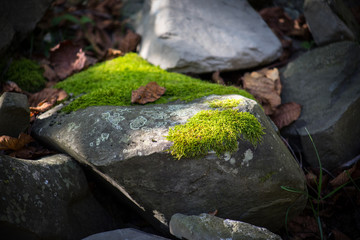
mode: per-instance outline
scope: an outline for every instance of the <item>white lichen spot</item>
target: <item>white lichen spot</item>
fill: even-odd
[[[244,154],[244,160],[243,158],[241,165],[243,165],[241,166],[246,165],[248,168],[250,160],[254,159],[253,158],[253,152],[249,149],[247,149]]]
[[[80,127],[80,124],[77,125],[73,122],[68,124],[67,132],[73,132]]]
[[[94,146],[94,143],[92,142],[90,142],[89,146],[92,147]]]
[[[133,130],[137,130],[144,126],[146,124],[147,120],[146,118],[142,116],[138,116],[137,118],[133,119],[130,123],[130,128]]]
[[[48,184],[48,180],[46,180],[43,182],[47,185]]]
[[[224,159],[225,161],[229,161],[231,159],[231,155],[230,152],[225,152],[224,155]]]
[[[143,110],[139,113],[141,114],[154,119],[165,119],[169,118],[169,115],[164,112],[160,111],[153,111],[147,110]]]
[[[236,162],[235,158],[230,158],[230,164],[234,165]]]
[[[39,172],[36,171],[32,173],[33,178],[38,181],[40,177],[40,176]]]
[[[100,145],[100,143],[106,141],[108,139],[110,134],[108,133],[101,133],[101,136],[100,137],[96,139],[96,146]]]
[[[119,125],[121,121],[125,120],[125,116],[124,118],[120,113],[116,112],[111,115],[111,113],[109,112],[104,112],[106,113],[102,113],[102,118],[104,119],[112,125],[112,127],[113,127],[118,130],[122,130],[122,127]]]
[[[138,154],[138,156],[142,156],[143,155],[142,152],[139,151]]]

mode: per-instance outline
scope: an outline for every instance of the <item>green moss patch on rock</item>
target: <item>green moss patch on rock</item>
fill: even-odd
[[[228,87],[203,81],[178,73],[171,73],[149,63],[134,53],[129,53],[124,56],[98,64],[86,70],[76,74],[57,84],[56,87],[64,89],[67,93],[72,93],[76,96],[80,96],[63,109],[68,112],[73,111],[90,106],[99,105],[111,105],[124,106],[131,105],[131,92],[141,86],[145,86],[148,83],[154,81],[159,85],[166,88],[166,93],[154,103],[165,103],[177,100],[190,101],[202,97],[214,94],[220,95],[231,94],[238,94],[249,98],[254,99],[252,95],[245,91],[234,87]]]
[[[45,85],[46,81],[43,75],[43,69],[35,62],[31,60],[25,58],[21,58],[21,59],[13,61],[10,65],[5,77],[5,79],[17,83],[19,87],[23,90],[30,92],[36,92],[42,89]]]
[[[247,112],[240,112],[235,109],[226,109],[222,111],[218,110],[203,110],[196,114],[183,125],[177,125],[169,130],[168,136],[166,136],[167,140],[173,141],[173,145],[169,150],[174,157],[178,159],[184,158],[198,157],[206,155],[209,151],[214,150],[218,156],[226,152],[234,152],[238,147],[238,140],[240,139],[248,141],[255,145],[260,142],[264,133],[263,128],[255,116]]]
[[[213,108],[233,108],[238,106],[242,101],[241,99],[228,99],[224,100],[214,100],[210,102],[209,101],[209,106]]]

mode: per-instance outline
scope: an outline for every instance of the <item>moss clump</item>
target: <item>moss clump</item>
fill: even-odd
[[[248,141],[255,145],[262,140],[263,128],[255,116],[247,112],[239,112],[233,109],[226,109],[222,111],[216,110],[207,110],[201,111],[188,120],[184,125],[177,125],[169,130],[168,136],[166,136],[167,140],[173,141],[173,145],[169,150],[174,157],[178,159],[192,157],[198,157],[206,155],[209,151],[213,150],[219,155],[228,152],[234,152],[237,148],[237,141],[240,139]]]
[[[208,103],[211,108],[233,108],[238,106],[242,101],[241,99],[227,99],[223,100],[214,100]]]
[[[19,87],[23,90],[31,92],[35,92],[41,90],[45,85],[46,81],[43,75],[43,71],[41,67],[35,62],[29,59],[21,58],[21,59],[13,61],[10,65],[6,75],[5,79],[17,83]]]
[[[228,87],[195,79],[182,74],[168,72],[158,67],[152,65],[134,53],[129,53],[124,56],[98,64],[86,70],[76,74],[57,84],[56,87],[64,89],[67,93],[72,93],[77,96],[83,93],[85,94],[75,100],[67,106],[64,110],[68,112],[94,105],[120,105],[122,106],[131,105],[131,92],[136,89],[147,84],[148,82],[155,81],[161,86],[166,88],[166,93],[158,100],[154,103],[165,103],[170,101],[179,100],[190,101],[195,99],[213,94],[221,95],[230,94],[238,94],[249,98],[254,99],[252,95],[243,90],[233,87]]]

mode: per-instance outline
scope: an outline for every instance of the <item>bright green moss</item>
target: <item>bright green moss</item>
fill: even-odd
[[[42,89],[45,85],[46,81],[43,75],[43,71],[41,67],[37,63],[33,61],[28,59],[22,58],[23,59],[13,61],[10,66],[6,74],[5,79],[17,83],[19,87],[23,90],[31,92],[36,92]]]
[[[184,158],[198,157],[206,155],[209,151],[213,150],[219,155],[228,152],[234,152],[237,148],[238,140],[240,139],[248,141],[255,145],[262,140],[263,128],[255,116],[247,112],[239,112],[233,109],[226,109],[222,111],[216,110],[207,110],[201,111],[188,120],[184,125],[177,125],[169,130],[168,136],[166,136],[167,140],[172,141],[173,145],[169,150],[174,157],[178,159]]]
[[[56,85],[57,88],[63,88],[67,93],[72,93],[77,96],[83,93],[85,94],[72,102],[63,110],[68,111],[73,111],[93,105],[123,105],[121,106],[131,105],[131,92],[141,86],[143,86],[152,81],[156,82],[161,86],[166,88],[165,94],[158,100],[154,103],[165,103],[170,101],[179,100],[190,101],[195,99],[213,94],[221,95],[230,94],[238,94],[249,98],[254,99],[252,95],[243,90],[233,87],[228,87],[195,79],[182,74],[168,72],[158,67],[152,65],[134,53],[130,53],[124,56],[98,64],[86,70],[72,76]]]
[[[242,101],[241,99],[227,99],[223,100],[214,100],[210,102],[209,101],[209,106],[213,108],[233,108],[238,106]]]

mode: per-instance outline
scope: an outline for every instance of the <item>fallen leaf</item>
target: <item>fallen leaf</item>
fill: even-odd
[[[140,35],[137,34],[130,30],[127,30],[125,37],[120,30],[114,32],[114,44],[116,48],[120,50],[124,53],[130,52],[136,50],[137,46],[140,42],[141,38]]]
[[[10,81],[6,81],[6,82],[2,84],[2,91],[5,92],[13,92],[22,93],[22,89],[14,82]]]
[[[330,232],[332,232],[334,236],[334,240],[351,240],[348,236],[338,230],[334,229]]]
[[[298,104],[294,102],[290,102],[281,105],[277,108],[275,112],[270,116],[272,120],[279,129],[281,129],[286,126],[290,125],[293,122],[298,119],[301,113],[301,105]]]
[[[123,56],[124,54],[121,50],[113,49],[114,48],[109,48],[107,51],[106,56],[105,54],[105,59],[108,60],[110,60],[119,56]]]
[[[68,96],[66,92],[64,90],[60,89],[49,88],[45,88],[41,91],[31,95],[29,98],[29,105],[34,108],[34,107],[38,107],[44,104],[45,101],[54,105],[56,102],[64,100]]]
[[[225,83],[223,79],[220,75],[220,71],[217,71],[212,74],[212,78],[213,82],[214,82],[221,85],[225,85]]]
[[[166,90],[165,88],[160,86],[155,82],[149,82],[146,86],[142,86],[137,89],[138,90],[133,90],[132,93],[131,102],[134,103],[145,104],[149,102],[153,102],[157,100],[164,94]]]
[[[0,150],[18,150],[22,149],[25,145],[33,141],[34,141],[32,137],[31,136],[27,134],[21,133],[18,138],[16,138],[8,136],[0,136]]]
[[[303,239],[307,237],[313,237],[313,236],[318,234],[319,230],[318,225],[314,217],[310,216],[298,215],[298,216],[288,223],[288,229],[291,233],[295,234]]]
[[[44,70],[43,76],[49,81],[58,81],[59,79],[56,73],[53,68],[50,67],[49,64],[43,64],[42,66]]]
[[[218,211],[217,208],[214,212],[210,212],[207,214],[211,215],[216,216],[217,213],[218,215]]]
[[[60,79],[64,79],[72,74],[72,73],[77,72],[83,69],[85,65],[86,59],[85,53],[83,52],[81,47],[75,45],[70,41],[66,40],[57,45],[50,50],[50,62],[53,67],[56,74]]]
[[[359,177],[360,175],[360,162],[358,161],[357,163],[353,165],[350,169],[342,171],[339,175],[332,180],[330,182],[331,186],[334,188],[338,187],[344,184],[349,181],[350,181],[350,177],[353,179],[355,179]]]
[[[40,157],[45,156],[56,153],[56,152],[45,148],[40,146],[34,147],[36,146],[29,146],[13,152],[8,155],[10,156],[23,159],[35,159]]]
[[[241,78],[243,83],[243,88],[252,94],[261,103],[264,108],[266,115],[270,115],[274,113],[276,109],[281,103],[280,92],[281,94],[281,83],[277,68],[271,70],[269,69],[263,69],[257,72],[245,73],[243,77]]]

